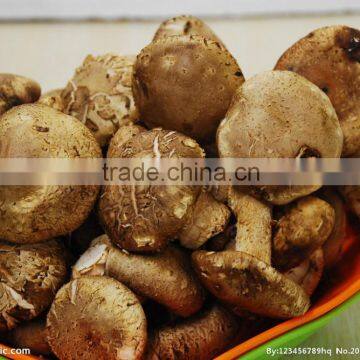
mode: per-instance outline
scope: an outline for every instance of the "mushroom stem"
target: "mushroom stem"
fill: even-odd
[[[247,194],[232,189],[232,193],[229,199],[229,205],[236,216],[237,220],[237,229],[236,238],[228,245],[227,249],[244,252],[253,256],[269,265],[271,264],[271,208],[259,200]]]

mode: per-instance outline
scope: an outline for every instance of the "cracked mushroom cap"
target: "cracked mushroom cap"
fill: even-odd
[[[198,18],[191,15],[182,15],[165,20],[160,26],[156,32],[154,36],[153,41],[166,37],[177,35],[199,35],[204,37],[204,38],[212,40],[222,44],[222,42],[216,35],[208,25]]]
[[[13,347],[18,348],[24,349],[25,348],[30,349],[32,354],[45,355],[51,355],[51,350],[47,342],[46,338],[45,319],[41,318],[26,322],[14,329],[5,336],[7,340]]]
[[[217,42],[193,34],[193,36],[172,36],[160,39],[145,47],[138,56],[134,65],[133,84],[133,89],[135,101],[140,113],[140,117],[149,128],[163,127],[163,128],[178,131],[195,139],[202,143],[210,143],[214,140],[217,127],[225,114],[235,91],[244,81],[243,75],[233,56]]]
[[[288,71],[268,71],[253,77],[245,82],[237,91],[225,118],[221,123],[217,132],[217,144],[220,157],[247,158],[293,158],[302,157],[337,158],[341,155],[343,136],[336,113],[329,99],[318,87],[299,75]],[[318,189],[317,185],[311,186],[294,186],[290,188],[286,186],[264,186],[260,188],[262,196],[267,200],[275,204],[285,204],[297,198],[308,194]]]
[[[179,359],[190,360],[194,359],[201,360],[206,360],[211,359],[220,354],[239,336],[239,332],[240,326],[236,317],[220,305],[214,305],[209,309],[205,310],[191,318],[184,320],[178,324],[161,327],[152,331],[149,336],[148,347],[145,359],[150,360],[160,360],[165,359],[172,360]]]
[[[327,240],[332,232],[335,221],[335,212],[332,206],[327,202],[314,196],[307,196],[293,203],[285,210],[285,214],[276,222],[273,238],[272,249],[272,258],[273,266],[281,271],[286,271],[298,265],[305,260],[318,248],[322,246]]]
[[[39,84],[33,80],[22,76],[10,74],[0,74],[0,116],[12,107],[27,103],[32,103],[38,100],[41,93],[41,89]]]
[[[104,55],[95,57],[90,55],[86,57],[83,63],[76,71],[74,75],[62,93],[64,105],[64,112],[77,118],[82,122],[90,129],[101,146],[107,145],[111,138],[120,127],[131,123],[138,119],[138,114],[134,102],[131,87],[131,79],[135,57],[131,56],[120,56],[112,54],[106,54]]]
[[[174,239],[186,221],[186,214],[196,201],[200,188],[192,185],[133,185],[105,186],[99,202],[99,215],[106,232],[113,243],[128,251],[150,252],[162,250],[169,241]],[[195,141],[177,132],[158,129],[141,132],[119,146],[116,138],[111,142],[108,153],[110,157],[127,158],[152,158],[156,159],[167,158],[204,158],[204,152]]]
[[[60,359],[75,360],[93,360],[141,359],[146,345],[147,337],[146,320],[144,312],[136,296],[126,287],[116,280],[107,277],[97,276],[86,276],[73,280],[59,290],[47,316],[47,340],[54,354]]]
[[[15,245],[4,242],[0,243],[0,331],[4,331],[13,329],[21,322],[33,319],[46,310],[53,300],[58,289],[62,286],[66,279],[67,275],[67,265],[65,248],[58,240],[52,240],[46,243],[27,245]]]
[[[63,90],[64,89],[57,89],[49,91],[43,94],[37,102],[51,107],[55,109],[63,112],[64,110],[64,103],[61,95]]]
[[[177,247],[170,245],[163,251],[159,253],[148,255],[143,255],[125,252],[112,245],[110,241],[106,235],[103,235],[93,240],[89,248],[80,258],[73,268],[73,277],[78,277],[81,275],[107,275],[119,281],[136,293],[146,298],[149,298],[163,305],[174,313],[184,317],[190,316],[198,311],[202,307],[205,296],[205,292],[193,271],[188,254],[183,250]]]
[[[235,312],[240,311],[247,310],[253,313],[267,317],[284,319],[302,315],[307,311],[310,305],[310,300],[302,288],[298,285],[284,276],[269,265],[262,261],[246,253],[238,251],[206,252],[208,251],[195,251],[192,255],[193,265],[204,286],[215,296],[223,302],[232,308]]]
[[[288,70],[293,71],[303,76],[318,86],[330,99],[337,113],[344,136],[344,145],[342,154],[344,157],[360,155],[360,31],[346,26],[339,25],[320,28],[312,32],[292,45],[280,58],[277,63],[275,68],[281,70]]]
[[[45,241],[51,238],[67,234],[77,228],[86,219],[96,200],[99,190],[99,186],[38,186],[0,186],[0,238],[15,243],[33,243]],[[0,123],[0,157],[7,158],[101,158],[101,151],[96,141],[90,131],[76,119],[42,104],[30,104],[20,106],[12,109],[2,116]]]

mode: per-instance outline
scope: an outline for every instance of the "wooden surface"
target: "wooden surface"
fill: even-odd
[[[87,54],[101,54],[107,52],[112,52],[126,54],[135,54],[150,41],[157,26],[155,22],[110,22],[104,23],[94,22],[76,23],[0,23],[1,54],[0,59],[0,72],[8,72],[22,74],[33,78],[40,82],[44,90],[63,87],[71,76],[75,67],[79,65]],[[238,61],[246,77],[273,67],[276,61],[283,51],[295,41],[317,27],[333,24],[344,24],[360,28],[360,16],[345,15],[329,17],[260,18],[222,21],[208,21],[214,30],[223,40]],[[343,347],[359,346],[360,342],[359,320],[360,316],[360,304],[355,304],[341,316],[331,323],[323,330],[310,338],[303,346],[326,347],[345,346]]]

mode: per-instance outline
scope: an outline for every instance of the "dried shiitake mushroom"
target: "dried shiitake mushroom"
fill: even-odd
[[[179,240],[182,246],[191,249],[196,249],[202,246],[207,240],[223,231],[227,225],[229,221],[231,213],[228,207],[224,204],[214,199],[211,193],[203,191],[205,192],[201,192],[195,204],[189,212],[185,223],[178,235]]]
[[[9,74],[0,74],[0,116],[8,110],[15,106],[27,103],[32,103],[38,100],[40,96],[41,92],[40,85],[36,82],[28,78],[17,75]]]
[[[193,138],[202,143],[211,143],[214,139],[217,127],[225,114],[235,91],[244,81],[243,75],[237,63],[229,52],[216,42],[197,35],[190,36],[172,36],[160,39],[145,47],[137,57],[134,65],[133,88],[135,102],[139,110],[140,117],[149,128],[160,127],[178,131]]]
[[[159,253],[148,255],[137,254],[125,252],[112,245],[107,236],[103,235],[94,240],[89,248],[80,258],[73,268],[73,277],[78,277],[84,275],[106,275],[116,279],[128,287],[137,294],[153,300],[163,305],[174,313],[184,317],[189,316],[197,312],[202,306],[205,296],[203,289],[192,270],[188,255],[184,250],[170,245],[163,251]]]
[[[126,287],[114,279],[103,276],[85,276],[78,279],[73,280],[61,288],[57,294],[47,317],[47,340],[54,354],[60,359],[75,360],[85,359],[90,360],[108,360],[127,359],[132,360],[141,359],[145,349],[147,338],[146,320],[144,312],[136,296]]]
[[[229,204],[237,219],[237,226],[236,243],[233,250],[227,250],[218,252],[196,251],[192,254],[193,265],[203,284],[213,295],[232,308],[235,313],[243,314],[244,310],[263,316],[274,318],[288,318],[304,314],[310,306],[309,298],[301,287],[274,269],[271,265],[271,208],[248,194],[241,193],[233,190],[229,199]]]
[[[206,360],[211,359],[220,354],[230,345],[239,334],[239,326],[238,321],[235,316],[230,313],[220,305],[213,305],[212,307],[192,317],[174,325],[163,326],[150,332],[149,336],[148,347],[145,359],[150,360],[156,360],[165,359],[169,360],[182,359],[190,360],[194,359],[201,360]]]
[[[55,109],[63,112],[64,110],[64,102],[61,95],[63,90],[64,89],[55,89],[43,94],[37,102],[51,107]]]
[[[0,238],[15,243],[34,243],[44,241],[54,237],[67,234],[77,228],[87,217],[95,202],[99,190],[99,186],[0,186]],[[0,123],[0,158],[94,158],[102,157],[99,146],[90,131],[76,119],[43,104],[27,104],[11,109],[2,116]]]
[[[336,113],[328,97],[316,86],[304,78],[292,72],[286,71],[268,71],[255,76],[248,80],[238,89],[225,118],[220,125],[217,134],[217,144],[220,157],[247,158],[278,158],[323,157],[338,158],[341,154],[343,137]],[[317,190],[320,186],[315,185],[301,186],[279,186],[269,185],[258,188],[260,193],[266,200],[276,204],[285,204]]]
[[[3,242],[0,243],[0,331],[11,330],[24,321],[30,320],[36,317],[49,307],[54,298],[57,291],[65,282],[67,274],[67,265],[65,247],[57,240],[52,240],[42,244],[16,245]]]
[[[65,112],[77,118],[87,126],[92,132],[101,146],[106,146],[119,127],[132,123],[138,119],[138,114],[134,102],[131,87],[131,79],[135,57],[129,56],[120,56],[112,54],[107,54],[100,56],[87,56],[83,63],[76,71],[73,78],[69,82],[62,94]]]
[[[315,250],[323,245],[329,237],[333,229],[335,221],[335,212],[331,205],[327,202],[314,196],[307,196],[296,201],[288,206],[284,213],[276,223],[274,230],[272,250],[272,254],[273,266],[281,271],[286,271],[298,265],[308,258]]]
[[[298,41],[292,46],[281,56],[276,65],[276,69],[293,71],[303,76],[318,86],[330,99],[337,113],[344,136],[344,145],[342,155],[345,157],[360,155],[360,30],[340,25],[317,29]]]
[[[209,26],[200,19],[190,15],[182,15],[165,20],[159,27],[154,36],[153,41],[166,37],[170,36],[179,35],[200,35],[207,39],[215,41],[222,45],[221,39],[219,39]]]
[[[129,251],[158,251],[164,248],[169,241],[174,239],[186,221],[186,214],[196,201],[200,188],[193,185],[150,185],[122,185],[116,186],[108,185],[104,187],[99,203],[99,214],[107,234],[114,243],[120,247]],[[140,132],[124,143],[116,136],[111,142],[108,153],[108,157],[128,158],[129,159],[136,158],[140,159],[147,158],[157,159],[164,158],[202,158],[204,155],[203,151],[195,141],[177,132],[158,129]]]
[[[42,319],[37,319],[23,323],[19,326],[10,332],[6,334],[6,339],[12,347],[23,349],[30,349],[32,354],[43,355],[47,356],[51,354],[51,350],[46,340],[45,319],[41,318]]]
[[[308,296],[312,295],[316,289],[322,277],[324,269],[324,256],[322,248],[319,248],[313,252],[310,257],[306,259],[301,263],[295,267],[287,271],[283,274],[290,279],[300,285]]]

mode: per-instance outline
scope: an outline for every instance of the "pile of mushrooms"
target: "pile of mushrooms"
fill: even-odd
[[[327,187],[313,186],[223,186],[207,188],[196,185],[150,185],[0,186],[0,337],[10,346],[31,349],[33,354],[68,359],[210,359],[263,330],[267,319],[281,320],[304,315],[311,306],[311,299],[325,273],[341,259],[347,218],[345,205],[360,217],[360,191],[358,186]],[[151,42],[136,57],[111,54],[88,56],[65,86],[42,95],[39,84],[21,76],[0,73],[0,158],[101,158],[146,158],[169,159],[218,157],[223,158],[291,158],[306,157],[327,158],[354,157],[360,154],[360,31],[344,26],[332,26],[316,30],[297,42],[281,56],[274,69],[245,80],[242,70],[223,43],[205,23],[193,16],[179,16],[162,23]]]

